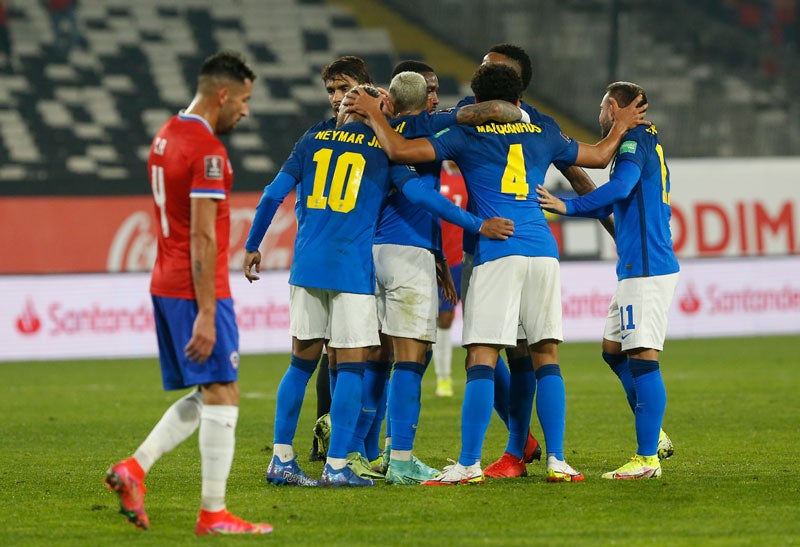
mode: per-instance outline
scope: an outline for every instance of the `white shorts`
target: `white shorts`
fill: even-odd
[[[678,280],[678,273],[667,275],[624,279],[620,281],[610,304],[604,332],[604,338],[611,341],[621,343],[623,352],[640,347],[662,351],[666,333],[668,314]]]
[[[380,345],[375,295],[358,294],[290,285],[290,334],[300,340],[328,339],[330,348],[358,348]]]
[[[480,265],[473,268],[468,292],[465,300],[464,315],[463,345],[478,344],[515,346],[519,335],[519,325],[523,327],[528,345],[547,339],[563,341],[560,275],[558,259],[546,257],[507,256]]]
[[[435,257],[430,250],[417,247],[392,244],[373,245],[373,252],[377,281],[377,300],[378,318],[381,332],[390,336],[408,338],[434,343],[436,336],[438,309],[438,293],[436,277]]]
[[[463,253],[462,262],[462,269],[461,282],[462,290],[460,296],[462,300],[462,315],[463,313],[464,305],[466,301],[466,296],[469,286],[469,280],[473,269],[474,261],[474,255],[467,253]],[[522,340],[527,339],[526,333],[521,321],[518,323],[517,334],[517,340]]]

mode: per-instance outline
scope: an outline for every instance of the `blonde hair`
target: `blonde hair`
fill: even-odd
[[[406,112],[411,111],[426,110],[428,98],[427,83],[424,77],[417,72],[405,71],[396,75],[391,81],[389,89],[389,93],[395,108],[395,112]]]

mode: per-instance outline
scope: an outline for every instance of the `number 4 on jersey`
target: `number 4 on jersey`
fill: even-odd
[[[529,186],[527,182],[525,165],[522,144],[510,144],[509,151],[507,157],[507,164],[501,180],[501,192],[504,193],[514,194],[516,200],[526,200],[529,192]]]

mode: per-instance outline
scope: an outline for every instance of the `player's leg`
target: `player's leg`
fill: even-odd
[[[444,300],[440,289],[438,289],[439,305],[436,340],[433,346],[433,360],[437,376],[437,382],[436,395],[442,397],[449,397],[453,396],[452,381],[452,357],[453,353],[451,329],[455,314],[455,308],[459,303],[453,304]],[[450,267],[451,275],[455,285],[456,292],[460,297],[462,286],[462,264]]]
[[[637,453],[629,463],[614,471],[604,474],[603,478],[624,479],[657,478],[662,474],[658,454],[664,413],[666,406],[666,392],[659,364],[659,356],[666,334],[667,318],[677,280],[677,273],[672,275],[625,279],[620,282],[615,297],[619,305],[621,340],[622,349],[628,354],[628,363],[636,395],[636,404],[634,412],[637,443]]]
[[[500,348],[515,345],[519,316],[519,297],[522,277],[515,274],[524,264],[519,257],[505,257],[473,267],[464,305],[464,323],[463,342],[467,349],[466,369],[467,377],[462,408],[461,433],[461,449],[457,463],[446,468],[440,477],[422,484],[431,485],[447,485],[483,482],[484,477],[480,462],[484,438],[491,418],[494,400],[494,369]]]
[[[347,465],[348,447],[352,440],[361,407],[364,369],[370,347],[379,345],[376,299],[374,295],[357,294],[328,291],[331,295],[330,336],[329,348],[335,348],[337,375],[336,386],[333,391],[331,407],[331,428],[330,443],[321,481],[323,486],[372,486],[374,481],[357,477]]]
[[[521,302],[520,318],[528,339],[536,380],[536,412],[543,430],[547,456],[548,482],[571,482],[583,480],[583,476],[564,461],[564,437],[566,421],[566,393],[558,356],[558,344],[563,340],[562,325],[560,270],[557,259],[548,257],[530,257],[528,261],[525,284],[520,294]]]
[[[327,352],[324,352],[320,360],[315,383],[317,407],[316,415],[318,420],[329,413],[330,409],[331,393],[329,366],[329,357]],[[309,454],[309,461],[323,461],[326,455],[325,450],[320,450],[319,442],[315,434],[312,440],[312,447]]]
[[[196,535],[217,534],[262,534],[272,532],[272,527],[265,523],[249,523],[228,512],[226,508],[226,489],[235,450],[235,431],[239,413],[239,394],[238,379],[239,357],[238,351],[239,341],[232,299],[218,300],[215,323],[217,338],[211,355],[202,365],[195,367],[195,363],[190,363],[188,376],[201,387],[203,402],[200,420],[198,441],[201,458],[201,508],[195,529]]]
[[[327,319],[329,315],[329,306],[326,293],[317,289],[312,289],[291,285],[290,290],[290,332],[292,336],[292,353],[289,365],[278,386],[273,434],[273,455],[266,473],[267,482],[280,485],[314,486],[314,482],[299,468],[293,448],[293,442],[308,382],[313,374],[321,354],[327,330]]]
[[[149,529],[149,519],[144,509],[145,476],[155,462],[165,453],[170,451],[193,433],[199,427],[202,404],[202,398],[199,391],[195,389],[170,406],[142,444],[137,449],[132,456],[112,466],[107,472],[104,479],[105,484],[119,496],[120,511],[131,523],[142,529]],[[152,297],[163,385],[166,390],[182,389],[189,386],[183,375],[183,347],[190,336],[195,313],[191,300]]]

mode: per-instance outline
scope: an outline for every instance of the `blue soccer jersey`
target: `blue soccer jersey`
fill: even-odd
[[[278,206],[294,187],[298,193],[295,208],[298,225],[289,282],[298,286],[361,294],[375,294],[375,273],[372,255],[373,238],[380,210],[391,186],[398,188],[423,206],[431,208],[444,218],[474,232],[480,230],[481,220],[457,207],[436,191],[427,188],[412,168],[390,163],[370,128],[362,123],[348,123],[336,129],[306,134],[297,143],[275,179],[266,189],[258,206],[245,248],[249,251],[257,250]]]
[[[540,112],[534,107],[524,101],[520,101],[519,108],[528,114],[531,123],[541,126],[545,125],[558,127],[557,122],[551,117]],[[475,245],[477,241],[477,235],[465,232],[463,235],[463,249],[465,253],[474,254]],[[475,104],[475,96],[468,96],[461,100],[452,111],[455,119],[455,111],[461,107]],[[555,167],[560,170],[566,169],[573,164],[569,162],[559,161],[554,161]],[[475,211],[470,208],[469,201],[466,209],[474,213]]]
[[[669,173],[655,125],[635,127],[625,135],[613,161],[610,181],[580,198],[565,200],[568,215],[606,218],[613,210],[618,258],[617,269],[618,279],[672,274],[679,271],[679,265],[673,250],[670,227],[671,210],[670,201],[671,190]]]
[[[500,216],[514,220],[514,233],[507,241],[494,241],[481,236],[477,238],[473,254],[475,265],[510,255],[558,257],[557,245],[537,199],[536,187],[544,182],[545,174],[551,162],[571,164],[577,159],[578,143],[562,134],[557,124],[551,120],[544,120],[537,123],[514,122],[506,124],[490,123],[475,127],[457,125],[442,131],[429,139],[435,149],[437,160],[453,159],[462,171],[469,194],[468,207],[481,218]]]
[[[412,246],[428,249],[437,253],[441,252],[441,228],[438,218],[427,210],[413,203],[399,191],[391,190],[380,218],[374,240],[374,244],[392,244]],[[433,135],[442,129],[455,124],[455,116],[448,113],[440,113],[432,114],[424,111],[416,115],[402,116],[389,121],[398,133],[409,139]],[[425,176],[425,181],[438,192],[439,188],[439,176],[441,169],[441,161],[414,165],[418,173]]]

